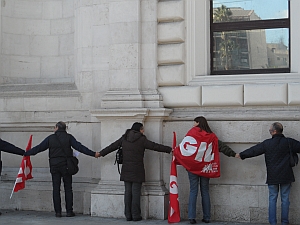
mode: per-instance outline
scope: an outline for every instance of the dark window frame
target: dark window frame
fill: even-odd
[[[245,30],[266,29],[286,28],[289,29],[289,59],[291,54],[290,49],[291,38],[290,21],[290,1],[288,0],[288,18],[276,19],[261,20],[243,21],[227,22],[223,22],[213,23],[213,15],[214,11],[213,6],[213,0],[210,0],[210,67],[211,75],[226,75],[249,74],[257,74],[280,73],[290,73],[291,69],[291,60],[289,60],[289,66],[286,68],[276,68],[256,69],[234,70],[214,70],[214,35],[213,37],[214,32],[231,31]]]

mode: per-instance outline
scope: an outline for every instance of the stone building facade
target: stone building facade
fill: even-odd
[[[0,98],[1,138],[25,148],[30,134],[33,134],[33,145],[39,144],[46,136],[52,133],[55,123],[61,120],[67,122],[69,132],[90,149],[99,150],[118,138],[135,120],[145,123],[145,134],[151,140],[168,145],[172,145],[172,132],[176,131],[178,140],[182,139],[196,116],[203,115],[208,119],[211,127],[220,139],[239,152],[269,137],[268,128],[273,121],[283,122],[285,135],[300,139],[299,117],[300,93],[300,46],[298,42],[300,35],[297,23],[300,4],[299,0],[291,0],[291,73],[279,74],[266,74],[210,76],[210,62],[209,0],[13,0],[1,0],[0,17],[1,62],[0,67]],[[268,192],[265,182],[266,174],[263,156],[243,161],[221,155],[221,178],[211,180],[212,220],[247,222],[267,222]],[[80,171],[74,178],[74,211],[102,217],[123,217],[123,196],[124,188],[114,162],[114,153],[104,158],[98,159],[80,155]],[[9,198],[20,163],[20,157],[2,153],[3,169],[0,185],[1,208],[53,211],[51,179],[48,166],[47,151],[32,157],[34,179],[26,182],[26,189],[14,194],[13,199]],[[169,172],[171,155],[147,151],[145,156],[146,178],[142,193],[142,209],[144,218],[163,219],[167,217]],[[182,218],[187,218],[187,207],[189,187],[186,170],[179,167],[179,194]],[[300,173],[296,166],[295,171],[296,180],[291,193],[291,223],[299,222],[300,194]],[[201,218],[201,204],[198,200],[198,217]]]

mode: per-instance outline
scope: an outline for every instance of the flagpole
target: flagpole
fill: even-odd
[[[17,182],[17,180],[16,180],[13,188],[12,191],[10,198],[11,199],[14,192],[15,187]]]

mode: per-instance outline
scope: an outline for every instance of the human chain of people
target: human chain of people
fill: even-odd
[[[291,184],[295,181],[293,167],[298,161],[297,155],[300,151],[300,142],[292,138],[288,138],[283,135],[283,125],[278,122],[272,123],[269,129],[270,138],[241,152],[237,153],[219,139],[210,128],[205,117],[199,116],[194,119],[194,124],[177,147],[176,144],[176,134],[174,133],[173,147],[156,143],[147,139],[144,133],[144,125],[139,122],[133,123],[132,127],[126,130],[124,134],[115,141],[100,151],[93,151],[78,142],[73,135],[66,132],[66,123],[59,121],[54,128],[54,133],[45,138],[39,145],[31,148],[31,141],[29,141],[26,151],[10,143],[0,139],[0,150],[6,152],[23,156],[21,166],[13,191],[17,191],[25,187],[25,180],[31,179],[32,166],[29,157],[49,149],[49,163],[52,180],[54,213],[56,217],[62,217],[62,211],[60,189],[62,179],[64,184],[66,217],[74,217],[73,204],[72,176],[77,173],[78,169],[73,173],[69,159],[73,157],[73,149],[86,155],[97,158],[106,156],[122,147],[122,166],[119,179],[124,182],[125,189],[124,196],[124,213],[127,221],[138,221],[142,220],[140,203],[142,183],[145,182],[144,151],[147,149],[159,152],[172,153],[172,161],[170,175],[170,195],[168,223],[180,222],[179,196],[176,166],[181,164],[186,170],[188,175],[190,187],[188,206],[188,219],[191,224],[196,224],[196,208],[199,185],[201,193],[203,217],[201,221],[205,223],[210,223],[211,217],[211,207],[209,189],[209,179],[220,177],[220,161],[219,152],[229,157],[243,159],[264,155],[265,159],[267,176],[266,182],[269,192],[269,223],[273,225],[277,223],[276,206],[279,192],[281,196],[281,224],[289,224],[289,212]],[[76,162],[72,167],[77,167]]]

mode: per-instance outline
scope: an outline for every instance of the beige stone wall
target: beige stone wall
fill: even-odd
[[[297,27],[300,1],[291,0],[291,74],[265,74],[222,76],[210,76],[209,65],[209,0],[103,0],[99,1],[77,0],[38,1],[34,0],[2,0],[1,14],[0,114],[0,137],[24,148],[30,135],[33,134],[33,145],[40,143],[46,136],[52,133],[54,124],[60,120],[66,121],[70,132],[81,142],[93,150],[99,150],[118,138],[134,121],[145,122],[146,136],[151,140],[168,145],[172,145],[172,132],[176,130],[178,142],[182,139],[196,116],[204,115],[218,137],[238,152],[269,137],[268,130],[270,124],[275,121],[283,122],[285,135],[300,139],[299,120],[300,91],[299,62],[300,46],[297,41],[300,37],[300,31]],[[211,180],[211,191],[213,220],[248,222],[266,222],[267,194],[263,157],[241,161],[221,155],[221,178]],[[80,155],[80,173],[74,177],[75,211],[105,217],[123,217],[123,183],[119,181],[113,154],[98,160]],[[142,193],[143,218],[165,219],[167,214],[170,156],[147,151],[145,158],[146,178]],[[0,208],[11,208],[41,210],[52,210],[51,199],[51,184],[46,151],[32,158],[35,179],[29,182],[25,190],[15,194],[9,205],[0,204]],[[21,158],[10,154],[2,153],[4,167],[0,188],[1,199],[8,199]],[[187,218],[188,182],[185,169],[179,168],[179,176],[181,213],[183,218]],[[299,180],[293,186],[291,208],[291,223],[299,221],[298,210]],[[199,198],[197,217],[201,218],[201,206]],[[296,167],[296,179],[300,176]],[[33,200],[35,204],[27,206]]]

